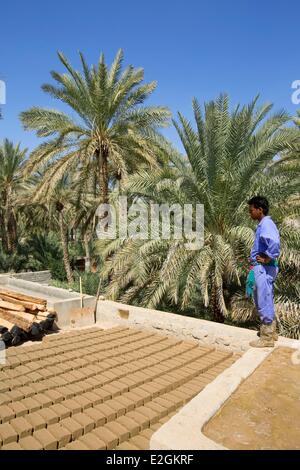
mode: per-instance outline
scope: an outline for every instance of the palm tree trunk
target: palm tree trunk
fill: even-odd
[[[11,197],[11,189],[9,186],[5,194],[5,198],[4,221],[4,229],[6,233],[7,247],[7,252],[12,253],[16,251],[16,241],[17,237],[16,230],[16,223],[15,218],[13,213]]]
[[[219,306],[217,298],[217,292],[216,294],[217,287],[215,283],[213,282],[210,299],[210,306],[212,313],[212,320],[220,323],[224,323],[225,318]]]
[[[85,270],[86,272],[90,272],[91,266],[91,262],[90,247],[89,243],[90,241],[90,237],[86,232],[84,235],[85,259]]]
[[[103,203],[107,203],[109,202],[108,193],[108,152],[106,147],[104,147],[101,152],[101,156],[99,152],[100,165],[99,180],[101,195],[101,202]]]
[[[68,282],[70,285],[73,281],[73,276],[70,261],[68,246],[68,242],[67,231],[66,232],[63,216],[63,210],[59,210],[59,222],[61,239],[63,252],[63,259],[66,273]]]
[[[108,185],[108,180],[109,182],[108,173],[108,149],[103,145],[101,151],[98,151],[99,171],[100,198],[101,204],[109,204]],[[108,211],[105,211],[100,219],[108,218]],[[105,232],[108,231],[108,223],[105,223],[104,227],[103,227]]]
[[[9,252],[8,251],[8,247],[7,234],[5,224],[5,217],[2,210],[1,212],[0,210],[0,220],[1,234],[1,238],[2,248],[5,253]]]

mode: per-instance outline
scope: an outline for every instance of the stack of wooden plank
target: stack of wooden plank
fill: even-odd
[[[34,297],[17,292],[12,291],[4,288],[0,288],[0,333],[2,333],[1,339],[10,344],[18,344],[25,340],[32,339],[36,336],[42,335],[47,329],[51,329],[56,316],[55,312],[47,310],[47,301],[41,298]],[[4,333],[6,339],[2,338]]]

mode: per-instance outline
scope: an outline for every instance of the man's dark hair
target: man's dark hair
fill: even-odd
[[[248,202],[248,205],[253,205],[256,209],[260,208],[263,210],[263,214],[266,215],[268,214],[269,210],[269,204],[268,200],[264,197],[260,196],[254,196],[256,197],[252,197]]]

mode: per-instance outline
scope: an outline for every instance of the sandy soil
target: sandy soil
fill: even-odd
[[[296,354],[299,363],[300,354],[289,348],[281,348],[276,349],[252,375],[246,380],[203,429],[203,433],[208,437],[230,449],[300,449],[300,363],[294,364],[291,357]]]

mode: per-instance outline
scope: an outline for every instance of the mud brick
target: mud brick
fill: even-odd
[[[67,361],[65,362],[61,362],[63,363],[56,364],[56,366],[61,368],[62,372],[65,373],[70,372],[73,368],[73,361]]]
[[[92,377],[89,378],[85,380],[85,384],[87,384],[90,388],[91,386],[90,390],[92,390],[97,387],[99,387],[100,383],[99,385],[99,380],[96,379],[98,378]],[[79,385],[80,387],[80,384]]]
[[[136,386],[141,385],[145,382],[149,380],[147,370],[145,369],[146,370],[136,372],[132,374],[131,373],[130,380],[134,381]],[[121,380],[124,381],[124,379]]]
[[[62,394],[57,390],[47,390],[44,392],[44,396],[45,394],[51,400],[53,404],[57,403],[61,403],[64,399],[64,395]]]
[[[65,399],[69,399],[74,397],[76,393],[74,388],[73,387],[73,383],[72,385],[70,384],[71,385],[66,385],[62,387],[59,387],[59,393],[61,393],[64,398]]]
[[[43,445],[37,439],[32,436],[27,436],[21,439],[20,438],[19,444],[23,450],[41,450],[43,449]]]
[[[33,429],[36,430],[42,429],[46,427],[46,423],[44,419],[38,412],[27,414],[25,419],[29,422]]]
[[[87,392],[92,391],[93,387],[88,381],[88,379],[84,379],[86,380],[78,382],[75,384],[80,388],[80,392],[78,393],[83,393]],[[71,384],[72,388],[74,384]]]
[[[141,450],[138,447],[130,443],[132,442],[128,441],[126,442],[124,442],[117,446],[116,450],[123,450],[128,451],[137,450]]]
[[[109,379],[111,381],[117,380],[118,376],[115,372],[110,370],[107,370],[101,373],[102,377],[106,378],[104,379]]]
[[[61,420],[65,418],[70,417],[71,413],[70,409],[64,406],[63,403],[65,402],[61,403],[55,404],[49,407],[49,410],[53,411],[57,416],[59,420]]]
[[[102,391],[103,390],[109,394],[112,399],[113,397],[119,395],[121,393],[119,388],[111,384],[107,384],[102,387]]]
[[[21,400],[26,397],[24,395],[19,389],[15,389],[7,392],[6,393],[9,397],[10,402],[15,401]]]
[[[115,398],[113,399],[108,401],[107,403],[111,409],[112,408],[115,411],[116,415],[116,417],[119,417],[125,414],[126,412],[126,406],[120,402]]]
[[[0,396],[0,406],[5,405],[11,402],[10,396],[9,395],[9,391],[5,393],[1,393]]]
[[[11,443],[12,442],[16,442],[18,439],[18,435],[15,429],[8,423],[3,423],[5,424],[0,424],[0,445],[5,444]]]
[[[68,387],[73,391],[74,395],[78,395],[82,393],[82,389],[80,385],[80,383],[73,383],[68,386],[65,387]],[[60,393],[62,388],[62,387],[60,387],[59,390]]]
[[[51,424],[53,424],[57,423],[59,419],[57,415],[51,410],[46,408],[42,408],[37,412],[44,420],[47,426]]]
[[[74,377],[74,381],[80,381],[84,380],[88,377],[84,370],[73,370],[69,373]]]
[[[41,408],[41,404],[34,398],[33,397],[29,397],[24,399],[19,403],[21,403],[25,406],[29,413],[32,412],[36,411]]]
[[[94,390],[93,388],[93,393],[95,393],[102,401],[103,402],[111,398],[111,397],[110,393],[106,391],[101,388],[95,388]]]
[[[80,437],[79,440],[82,443],[87,446],[89,450],[106,450],[106,443],[102,440],[92,431],[87,434]]]
[[[62,426],[68,430],[71,434],[73,440],[78,439],[83,433],[83,429],[81,425],[82,424],[80,424],[72,418],[68,418],[64,419],[60,422]]]
[[[65,352],[63,355],[63,359],[66,360],[72,360],[76,358],[76,352],[72,351],[68,352]]]
[[[13,402],[15,403],[10,403],[10,407],[15,414],[16,417],[23,416],[27,414],[28,412],[27,408],[20,402]]]
[[[157,397],[152,401],[163,407],[169,410],[168,411],[168,412],[175,411],[176,407],[176,405],[174,402],[170,402],[170,401],[163,397]]]
[[[0,373],[0,394],[10,390],[11,387],[8,385],[8,381],[3,381],[5,380],[1,375],[1,371]]]
[[[105,426],[97,428],[93,431],[93,434],[97,436],[98,438],[104,442],[107,449],[111,449],[118,445],[119,439],[117,435]]]
[[[92,401],[88,399],[83,395],[78,395],[80,396],[76,396],[72,399],[75,401],[80,405],[81,409],[81,411],[83,411],[88,408],[92,407],[93,403]]]
[[[145,438],[150,440],[154,432],[152,429],[149,428],[144,430],[140,433],[140,436],[145,437]]]
[[[96,427],[104,425],[106,422],[106,416],[100,411],[95,408],[87,408],[89,409],[85,410],[85,414],[89,416],[94,422]]]
[[[38,382],[30,384],[30,386],[35,392],[36,393],[43,393],[48,387],[48,383],[47,385],[46,381],[42,381],[44,382]]]
[[[102,365],[98,364],[92,364],[84,368],[84,372],[87,372],[92,374],[92,376],[97,374],[102,373],[103,369],[104,369]]]
[[[128,414],[124,415],[126,416],[122,416],[115,421],[115,423],[118,423],[125,427],[130,432],[130,436],[132,437],[136,435],[141,431],[142,427],[136,420],[128,416]]]
[[[122,442],[130,438],[130,433],[128,429],[123,425],[118,422],[114,421],[114,422],[107,423],[104,427],[114,433],[118,438],[118,443]]]
[[[72,382],[76,382],[75,381],[74,377],[71,372],[73,371],[68,371],[70,372],[65,372],[63,375],[64,379],[66,383],[63,385],[68,385],[74,383]],[[57,381],[54,382],[57,384],[58,387]],[[60,377],[59,375],[58,380]]]
[[[133,419],[139,426],[141,430],[148,428],[150,424],[150,419],[145,416],[145,415],[140,413],[136,410],[132,411],[130,411],[130,412],[126,414],[126,417]]]
[[[15,430],[19,438],[25,437],[32,434],[33,430],[33,426],[25,419],[23,417],[19,417],[14,419],[10,422],[11,425]]]
[[[48,367],[48,371],[50,375],[51,376],[55,376],[61,374],[63,372],[63,368],[56,365],[52,365],[54,366]]]
[[[153,399],[161,393],[161,388],[157,385],[153,383],[146,383],[148,384],[144,384],[138,387],[139,391],[143,391],[145,395],[150,395]],[[133,390],[136,391],[136,389]]]
[[[100,404],[102,401],[102,399],[96,393],[90,392],[86,392],[81,395],[81,398],[85,398],[86,399],[94,405]]]
[[[38,372],[35,371],[30,373],[26,376],[29,381],[33,383],[36,382],[41,381],[43,378],[43,374],[42,376],[40,372]]]
[[[88,361],[87,361],[83,358],[79,357],[79,358],[73,360],[73,367],[76,368],[81,368],[85,367],[88,363]]]
[[[8,444],[7,444],[1,447],[1,450],[6,451],[4,450],[11,451],[23,450],[19,443],[15,442],[13,442]]]
[[[46,408],[44,407],[49,407],[52,403],[52,401],[48,396],[43,393],[39,393],[35,395],[34,398],[40,405],[41,407]]]
[[[90,450],[89,447],[79,440],[77,440],[67,444],[67,446],[66,447],[61,449],[62,450]]]
[[[95,426],[95,424],[93,420],[87,415],[84,413],[78,413],[71,417],[76,421],[82,426],[84,434],[85,434],[93,430]]]
[[[118,396],[122,394],[127,392],[129,388],[127,384],[123,382],[123,379],[119,379],[114,381],[107,385],[112,385],[115,389],[117,391],[115,395],[113,396]]]
[[[11,409],[9,405],[4,405],[0,406],[0,422],[3,423],[7,422],[14,418],[15,416],[15,412]]]
[[[141,391],[136,391],[134,388],[133,390],[122,395],[120,398],[124,398],[123,397],[133,402],[135,406],[134,407],[140,406],[144,404],[146,400],[145,401],[145,396],[143,392]],[[151,395],[149,395],[149,400],[151,399]]]
[[[137,385],[135,381],[129,377],[122,377],[120,381],[119,382],[126,385],[127,389],[130,390]]]
[[[141,450],[149,450],[150,446],[150,444],[149,439],[139,435],[140,436],[136,436],[129,442],[132,444],[136,446]]]
[[[124,406],[125,406],[126,410],[126,412],[133,410],[136,406],[136,404],[135,400],[131,399],[126,396],[125,397],[126,393],[123,397],[122,395],[117,397],[116,397],[115,401],[116,400]],[[130,393],[129,391],[128,393]]]
[[[71,399],[64,400],[63,405],[63,406],[69,409],[71,413],[71,417],[72,416],[77,413],[81,412],[81,406],[79,403],[72,399]]]
[[[168,410],[166,407],[162,406],[155,402],[156,398],[152,401],[148,402],[146,406],[150,409],[154,411],[159,417],[159,419],[163,418],[163,417],[168,415]]]
[[[165,393],[172,390],[172,386],[173,388],[175,385],[170,383],[170,382],[160,377],[161,378],[156,378],[155,380],[151,382],[151,385],[155,385],[155,386],[159,387],[160,393],[160,394]]]
[[[186,403],[188,399],[184,393],[177,389],[176,389],[171,392],[172,396],[176,398],[176,403],[179,405],[177,406],[181,406]]]
[[[160,417],[159,414],[147,405],[140,407],[135,410],[139,413],[144,415],[149,421],[150,425],[154,424],[158,421]]]
[[[103,403],[99,405],[95,405],[94,408],[98,410],[105,415],[106,419],[107,422],[111,421],[117,417],[117,414],[115,410],[108,405],[109,401],[107,403]]]
[[[56,450],[58,447],[58,442],[57,438],[50,433],[47,429],[43,429],[36,431],[33,433],[33,437],[38,441],[39,441],[42,446],[43,450]]]
[[[31,371],[30,367],[24,365],[20,365],[20,366],[16,368],[16,371],[17,375],[25,375],[31,372]]]
[[[51,378],[51,382],[53,387],[59,387],[64,386],[68,384],[68,381],[62,376],[56,376]]]
[[[5,369],[12,369],[20,365],[22,361],[21,360],[20,358],[13,356],[9,356],[6,358],[5,365]]]
[[[58,448],[59,450],[62,446],[63,447],[69,443],[71,439],[71,432],[60,423],[59,423],[48,426],[47,430],[54,436],[58,443]]]
[[[145,369],[141,372],[138,373],[144,374],[143,375],[144,379],[143,382],[148,382],[153,379],[157,377],[157,372],[149,369]],[[135,377],[131,377],[134,379],[135,379]]]
[[[28,386],[23,386],[19,388],[19,391],[23,394],[25,398],[31,397],[36,393],[34,389],[30,386],[26,385]]]

